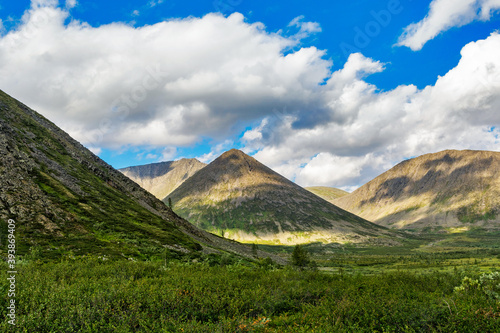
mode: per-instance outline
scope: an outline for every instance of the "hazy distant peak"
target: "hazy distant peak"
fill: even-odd
[[[161,200],[167,196],[187,179],[206,165],[195,158],[184,158],[179,160],[155,163],[144,165],[131,167],[120,169],[121,172]]]
[[[310,187],[306,187],[305,189],[311,192],[329,202],[334,203],[334,200],[349,194],[348,192],[336,188],[323,186],[312,186]]]

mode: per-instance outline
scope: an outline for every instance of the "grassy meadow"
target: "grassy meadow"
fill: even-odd
[[[58,260],[38,258],[32,255],[18,263],[16,303],[17,325],[14,329],[7,322],[7,266],[3,263],[0,272],[0,310],[2,319],[0,331],[35,332],[496,332],[500,331],[500,275],[491,273],[499,270],[500,254],[494,242],[489,242],[487,233],[476,237],[475,247],[449,247],[467,235],[449,236],[448,242],[419,240],[398,248],[369,248],[310,245],[306,247],[318,267],[302,269],[291,266],[279,266],[261,258],[253,262],[229,255],[187,255],[179,259],[165,258],[161,260],[135,261],[94,256],[64,256]],[[291,249],[284,247],[259,246],[259,248],[284,253]]]

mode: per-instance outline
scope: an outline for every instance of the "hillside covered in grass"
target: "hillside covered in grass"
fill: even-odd
[[[164,257],[168,251],[178,255],[203,250],[207,252],[223,250],[251,257],[252,253],[250,247],[215,236],[196,228],[175,214],[164,204],[121,173],[115,170],[52,123],[36,112],[0,91],[0,219],[2,243],[6,241],[7,219],[16,220],[17,253],[22,256],[35,250],[47,257],[58,257],[69,253],[74,255],[97,254],[119,257],[134,257],[146,259],[156,257]],[[5,254],[7,248],[1,248],[0,253]]]

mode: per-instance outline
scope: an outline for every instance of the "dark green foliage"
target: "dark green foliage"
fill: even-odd
[[[305,248],[301,245],[296,245],[292,253],[292,264],[297,267],[302,268],[306,267],[310,262],[309,254]]]
[[[273,261],[271,258],[267,257],[265,258],[261,258],[258,263],[261,268],[265,269],[269,269],[276,268],[277,266]]]
[[[455,287],[462,285],[465,272],[422,274],[397,273],[370,275],[328,275],[324,273],[286,269],[265,269],[246,266],[236,262],[225,266],[215,265],[211,267],[202,257],[198,263],[178,263],[117,261],[89,257],[81,260],[41,264],[19,264],[16,296],[17,324],[16,331],[23,332],[263,332],[498,332],[500,328],[500,304],[483,292],[454,292]],[[11,329],[6,320],[7,297],[0,297],[0,331],[7,332]],[[7,267],[3,263],[0,268],[0,290],[6,291],[8,281],[6,277]],[[473,279],[480,278],[469,271]]]
[[[172,200],[169,196],[168,201],[168,206],[171,210],[172,208]]]

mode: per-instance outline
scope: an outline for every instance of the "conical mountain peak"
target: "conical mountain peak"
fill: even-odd
[[[259,175],[266,178],[274,178],[277,180],[288,182],[287,180],[254,158],[237,149],[232,149],[224,153],[207,166],[208,169],[206,173],[210,173],[214,175],[220,175],[224,174],[233,178],[240,178],[244,175],[252,174],[255,182],[259,176]]]
[[[233,149],[224,153],[186,181],[167,197],[173,202],[175,212],[204,229],[236,240],[290,244],[319,240],[327,242],[344,241],[356,239],[360,241],[383,233],[387,230],[353,215],[339,208],[297,185],[241,151]]]
[[[250,156],[246,154],[242,151],[238,149],[233,148],[225,152],[218,157],[221,158],[230,158],[230,156],[236,156],[240,158],[249,158]]]
[[[243,164],[244,163],[253,160],[255,160],[240,150],[236,149],[232,149],[226,152],[225,152],[213,161],[217,164],[226,164],[224,163],[235,165]]]

